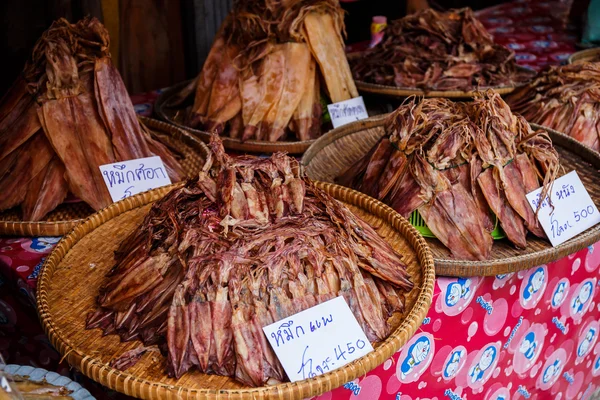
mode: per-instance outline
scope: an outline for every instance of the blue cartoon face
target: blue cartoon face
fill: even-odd
[[[529,332],[523,339],[520,345],[519,350],[527,359],[532,359],[535,354],[535,351],[538,345],[534,332]]]
[[[448,285],[446,292],[445,301],[447,306],[451,307],[455,305],[462,299],[468,300],[471,294],[471,290],[470,288],[471,284],[471,280],[467,279],[459,278],[457,282],[453,282]]]
[[[542,380],[543,383],[547,383],[560,373],[561,360],[557,359],[556,359],[553,364],[549,365],[544,371],[543,375]]]
[[[600,368],[600,355],[596,360],[594,366],[594,370],[599,370]]]
[[[544,269],[540,266],[534,273],[530,275],[528,282],[525,288],[523,293],[523,297],[525,301],[529,301],[533,296],[536,293],[541,289],[544,283],[545,277]]]
[[[566,282],[560,282],[557,287],[553,295],[552,300],[552,306],[557,307],[561,304],[563,299],[564,299],[566,286]]]
[[[485,373],[488,370],[495,360],[497,351],[495,347],[491,346],[485,349],[478,363],[473,366],[469,371],[469,376],[472,384],[482,379]]]
[[[51,249],[54,245],[60,241],[60,237],[38,237],[32,239],[31,245],[31,249],[38,252],[46,252]]]
[[[577,352],[578,357],[581,357],[587,354],[597,334],[596,329],[592,328],[590,328],[586,334],[585,338],[582,340],[578,347]]]
[[[443,373],[444,378],[450,378],[454,376],[458,371],[461,359],[465,353],[461,350],[452,352],[450,358],[445,367]]]
[[[579,292],[571,302],[571,309],[573,313],[578,314],[582,312],[586,304],[589,300],[592,294],[593,288],[593,284],[588,281],[583,284],[579,290]]]
[[[425,337],[421,337],[411,345],[408,351],[408,354],[404,360],[401,365],[401,375],[403,379],[409,374],[410,374],[415,367],[423,362],[427,357],[431,348],[431,344],[429,338]]]

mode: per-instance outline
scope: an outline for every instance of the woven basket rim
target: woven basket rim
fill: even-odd
[[[302,154],[316,139],[301,141],[279,141],[275,142],[256,140],[251,140],[243,141],[240,139],[232,138],[224,136],[220,136],[225,148],[236,151],[245,151],[255,153],[263,153],[286,152],[292,154]],[[183,88],[192,82],[195,79],[191,79],[172,86],[163,90],[157,99],[154,106],[154,110],[157,116],[165,122],[195,135],[205,142],[210,141],[211,133],[184,125],[172,119],[165,110],[170,99],[178,93]]]
[[[578,51],[570,55],[568,59],[568,64],[572,64],[579,61],[587,61],[588,58],[598,55],[600,55],[600,47],[592,47],[594,48],[590,48]]]
[[[0,236],[5,235],[10,235],[15,236],[20,235],[29,237],[32,236],[60,236],[68,232],[84,220],[84,218],[59,221],[8,221],[0,220]],[[150,130],[168,134],[174,138],[178,135],[178,140],[192,147],[205,158],[210,152],[206,144],[184,130],[162,121],[151,118],[138,115],[138,120]]]
[[[600,223],[573,238],[557,246],[526,254],[497,259],[481,261],[470,261],[435,257],[436,274],[442,276],[487,276],[520,271],[557,260],[592,245],[600,240]],[[343,137],[360,131],[381,126],[389,114],[385,114],[360,121],[354,122],[332,130],[318,139],[307,151],[301,161],[302,166],[306,169],[321,150]],[[596,165],[600,165],[600,154],[570,137],[555,130],[535,124],[529,124],[535,129],[544,129],[549,133],[554,144],[565,148],[579,155],[588,162],[595,161]]]
[[[54,323],[47,299],[47,289],[55,270],[71,248],[90,232],[109,220],[125,212],[141,207],[161,198],[171,190],[184,184],[180,182],[175,184],[141,193],[112,204],[88,217],[80,224],[60,240],[55,248],[43,264],[38,283],[37,309],[40,321],[51,342],[70,364],[80,369],[83,374],[114,390],[119,390],[119,384],[130,382],[151,387],[153,391],[163,390],[180,396],[184,392],[187,398],[270,398],[300,398],[299,395],[308,393],[312,396],[331,390],[367,373],[382,363],[410,340],[426,316],[432,302],[435,280],[434,263],[433,256],[425,240],[408,221],[384,204],[359,192],[334,184],[322,182],[314,182],[318,187],[338,198],[337,192],[350,196],[349,202],[381,218],[389,218],[389,223],[399,234],[401,229],[408,233],[403,237],[410,243],[421,269],[422,281],[421,287],[413,289],[419,291],[413,307],[400,324],[374,351],[338,369],[307,380],[257,388],[233,389],[187,389],[183,387],[150,381],[110,367],[96,358],[87,355],[75,348]],[[332,386],[331,379],[340,384]],[[348,374],[353,368],[356,368],[353,374]],[[123,390],[125,394],[136,395]],[[377,362],[377,358],[381,358],[382,362]],[[378,208],[380,212],[373,212]]]
[[[426,91],[418,88],[402,87],[372,83],[355,79],[355,83],[359,91],[367,93],[383,95],[393,97],[400,97],[402,98],[414,95],[427,98],[442,97],[456,99],[464,99],[473,98],[478,91],[484,91],[490,89],[501,95],[509,94],[517,88],[526,84],[490,87],[482,87],[468,91],[456,90],[436,90]],[[347,55],[349,60],[361,57],[362,52],[354,52]],[[529,70],[527,67],[517,65],[517,68],[524,70]]]

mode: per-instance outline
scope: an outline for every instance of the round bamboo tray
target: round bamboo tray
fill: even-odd
[[[365,195],[347,188],[327,183],[317,183],[318,186],[349,206],[352,210],[377,229],[378,233],[401,254],[415,285],[413,290],[406,294],[405,313],[390,320],[393,328],[392,334],[369,354],[339,369],[307,380],[265,387],[249,388],[228,377],[202,374],[196,370],[188,372],[178,380],[166,377],[166,359],[158,353],[147,354],[134,366],[124,372],[109,367],[110,360],[128,350],[140,346],[139,342],[121,343],[117,335],[102,336],[101,329],[85,330],[86,313],[94,309],[96,296],[106,273],[114,263],[113,252],[124,238],[140,224],[153,202],[161,198],[176,185],[153,190],[119,201],[89,217],[62,239],[46,261],[39,279],[37,302],[41,322],[54,347],[75,367],[94,380],[108,387],[131,396],[147,399],[296,399],[307,398],[333,389],[361,376],[381,364],[405,344],[420,326],[431,304],[435,279],[433,257],[425,241],[407,221],[385,205]]]
[[[356,88],[362,93],[367,93],[397,98],[405,98],[413,95],[428,98],[441,97],[453,99],[472,99],[478,91],[483,91],[491,89],[501,95],[505,95],[514,91],[519,86],[487,87],[482,87],[469,91],[454,90],[440,91],[435,90],[427,91],[421,89],[392,86],[378,84],[355,80]],[[361,57],[361,53],[348,54],[348,60],[356,59]],[[524,69],[524,67],[518,67]]]
[[[20,209],[16,208],[0,212],[0,235],[25,236],[59,236],[68,232],[81,222],[85,218],[95,211],[85,202],[78,201],[76,202],[64,202],[51,212],[41,221],[22,221]],[[154,138],[174,149],[182,155],[181,164],[187,176],[191,177],[197,174],[204,165],[208,151],[206,145],[184,131],[164,122],[140,116],[139,120],[148,128]]]
[[[172,124],[193,134],[205,142],[209,142],[211,134],[208,132],[192,128],[183,124],[183,120],[187,112],[187,108],[192,104],[186,104],[175,107],[169,106],[177,94],[192,81],[185,81],[169,88],[163,91],[160,95],[155,104],[154,109],[159,118]],[[290,154],[302,154],[315,140],[301,141],[279,141],[275,142],[252,140],[242,141],[238,139],[221,136],[222,141],[225,148],[234,151],[256,153],[263,153],[286,152]]]
[[[583,50],[577,52],[572,54],[568,59],[568,63],[571,64],[586,62],[600,62],[600,47],[594,47],[596,48],[591,48]]]
[[[434,254],[436,274],[443,276],[490,276],[524,270],[556,260],[580,250],[600,240],[600,224],[588,230],[558,246],[552,247],[549,241],[538,238],[530,234],[527,237],[527,248],[520,250],[514,248],[508,240],[495,240],[492,251],[492,259],[484,261],[466,261],[453,258],[449,250],[436,239],[426,239]],[[371,149],[384,134],[383,124],[386,116],[379,116],[340,127],[319,138],[303,156],[302,161],[306,173],[311,179],[332,182]],[[564,173],[576,170],[594,202],[600,207],[600,154],[563,134],[547,128],[543,128],[548,131],[559,154]],[[533,124],[533,128],[542,128]]]

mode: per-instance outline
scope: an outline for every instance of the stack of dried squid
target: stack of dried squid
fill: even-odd
[[[528,121],[539,124],[566,134],[597,151],[600,151],[600,63],[578,63],[570,65],[550,68],[542,73],[532,83],[519,89],[509,96],[507,100],[512,109],[525,117]]]
[[[467,91],[481,87],[494,87],[515,85],[531,79],[536,73],[518,68],[514,58],[514,53],[501,45],[495,44],[492,37],[474,16],[471,9],[466,8],[442,13],[429,8],[390,23],[385,32],[384,40],[358,58],[351,60],[352,73],[356,80],[384,85],[429,90],[458,90]]]
[[[139,339],[146,345],[162,344],[161,348],[168,353],[168,373],[178,378],[193,366],[204,372],[231,376],[248,385],[257,386],[286,380],[285,374],[262,332],[262,327],[337,296],[343,296],[370,340],[381,341],[391,332],[387,320],[392,314],[403,310],[403,292],[410,291],[413,286],[400,256],[373,229],[344,206],[301,176],[297,160],[278,153],[267,159],[254,157],[228,158],[215,135],[211,144],[214,157],[197,179],[173,191],[153,206],[142,225],[127,238],[116,252],[116,263],[110,272],[97,300],[98,309],[88,315],[87,328],[103,328],[105,334],[118,333],[123,341]],[[125,354],[113,363],[118,367],[128,367],[143,352],[142,348]]]
[[[100,173],[99,165],[156,155],[161,157],[172,180],[180,180],[184,175],[178,162],[165,146],[151,138],[145,127],[139,123],[132,104],[119,74],[110,60],[108,32],[96,18],[87,18],[71,25],[64,19],[55,22],[43,35],[34,47],[33,53],[22,74],[0,102],[0,191],[3,195],[0,200],[0,211],[20,205],[25,220],[39,220],[63,201],[69,191],[95,209],[101,209],[112,202]]]
[[[248,1],[238,0],[218,33],[200,74],[194,84],[185,88],[180,97],[184,100],[195,89],[194,103],[186,123],[192,127],[212,131],[243,140],[253,139],[272,142],[294,137],[299,140],[309,140],[320,136],[322,111],[320,99],[322,82],[331,102],[335,103],[358,96],[344,52],[343,31],[343,11],[336,0],[289,0],[278,2],[270,0]]]
[[[514,115],[500,96],[491,92],[479,94],[472,103],[454,103],[445,99],[408,100],[389,116],[385,124],[386,133],[373,149],[341,176],[340,182],[384,201],[406,218],[417,209],[429,228],[456,258],[467,260],[484,260],[489,258],[493,243],[491,235],[494,226],[490,211],[496,215],[508,239],[518,248],[525,248],[527,230],[539,237],[546,237],[526,198],[528,193],[544,185],[543,199],[558,172],[559,158],[546,131],[533,131],[523,117]]]

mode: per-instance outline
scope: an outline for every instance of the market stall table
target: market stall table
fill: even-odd
[[[398,353],[365,376],[331,392],[318,396],[318,400],[451,398],[518,399],[588,399],[600,386],[600,344],[597,340],[600,329],[600,298],[597,279],[600,266],[600,242],[557,261],[516,273],[483,278],[438,278],[430,311],[419,331]],[[0,238],[0,350],[9,363],[35,366],[72,376],[99,398],[122,398],[126,396],[106,390],[69,368],[50,345],[37,320],[34,302],[37,277],[44,259],[56,244],[59,238]],[[479,12],[478,16],[499,42],[514,49],[520,63],[537,69],[564,61],[575,49],[576,36],[561,21],[568,6],[565,2],[521,2],[499,6]],[[133,98],[138,112],[149,115],[156,94]],[[72,278],[84,280],[85,276]]]

